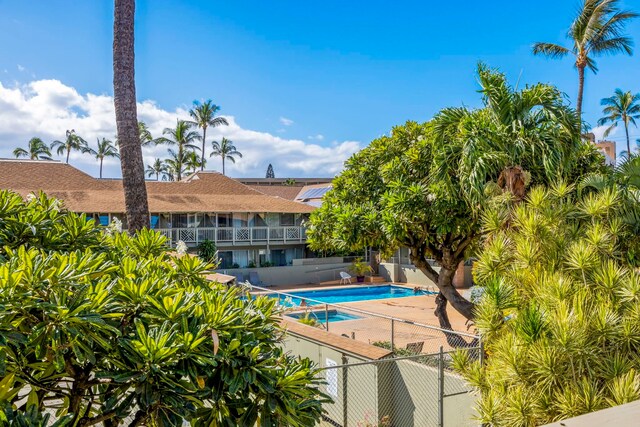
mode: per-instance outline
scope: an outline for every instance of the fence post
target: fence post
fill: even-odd
[[[444,358],[443,349],[444,347],[440,346],[438,362],[438,427],[444,427],[444,365],[443,356]]]
[[[484,364],[484,346],[482,338],[480,336],[479,341],[479,352],[480,352],[479,356],[480,366],[483,366]]]
[[[326,330],[328,333],[329,329],[329,321],[328,308],[328,304],[325,304],[325,322]]]
[[[391,318],[391,332],[390,343],[392,354],[395,350],[394,339],[394,335],[395,323],[393,318]]]

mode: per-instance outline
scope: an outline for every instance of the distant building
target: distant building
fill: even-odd
[[[291,264],[292,260],[307,257],[306,236],[304,223],[314,208],[308,204],[294,201],[302,187],[272,187],[280,189],[291,188],[290,197],[281,197],[257,190],[216,172],[199,171],[178,182],[146,181],[149,205],[151,228],[163,233],[173,245],[180,240],[193,247],[205,240],[214,241],[218,247],[221,264],[220,268],[231,268],[235,263],[240,267],[270,263],[277,266]],[[84,213],[102,225],[108,225],[117,217],[126,229],[124,194],[121,179],[108,180],[97,179],[67,164],[55,161],[0,159],[0,189],[12,190],[26,197],[31,193],[43,192],[64,202],[66,208],[73,212]]]
[[[596,142],[595,134],[589,133],[584,135],[588,140],[592,142],[605,157],[605,161],[607,165],[616,165],[616,143],[613,141],[603,140]]]

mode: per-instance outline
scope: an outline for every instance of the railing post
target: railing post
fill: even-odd
[[[285,244],[287,241],[287,227],[283,227],[283,238]]]
[[[444,427],[444,374],[443,348],[444,347],[440,346],[438,362],[438,427]]]
[[[392,353],[393,353],[395,349],[394,342],[394,335],[395,323],[393,317],[391,320],[391,334],[390,341],[391,349]]]
[[[236,235],[236,228],[234,227],[232,227],[232,241],[233,245],[235,245]]]
[[[328,308],[328,304],[325,304],[325,320],[326,330],[328,333],[329,329],[329,323]]]

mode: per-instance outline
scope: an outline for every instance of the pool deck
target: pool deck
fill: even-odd
[[[421,295],[396,298],[353,302],[330,305],[328,309],[334,309],[362,317],[356,320],[348,320],[329,323],[329,332],[340,336],[353,337],[358,341],[370,344],[377,341],[390,341],[391,333],[391,321],[384,317],[367,316],[359,311],[405,320],[409,322],[394,322],[393,329],[394,343],[396,347],[404,348],[408,344],[423,343],[422,353],[436,353],[441,345],[446,350],[450,349],[443,332],[438,330],[420,326],[420,324],[439,328],[439,323],[434,313],[435,307],[435,295]],[[337,283],[324,283],[312,285],[273,287],[269,289],[294,294],[297,291],[364,286],[386,285],[390,282],[375,282],[355,283],[344,285]],[[472,334],[476,331],[473,327],[467,328],[466,319],[449,305],[447,310],[452,327],[456,331]],[[398,286],[403,286],[411,289],[415,286],[405,283],[390,283]],[[323,310],[322,306],[313,306],[310,310]],[[351,312],[350,308],[356,309]]]

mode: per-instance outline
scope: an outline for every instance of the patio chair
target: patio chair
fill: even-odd
[[[347,283],[351,284],[351,280],[352,276],[347,273],[343,271],[339,273],[341,278],[340,280],[340,284],[347,284]]]
[[[410,351],[415,354],[418,354],[422,353],[424,342],[414,342],[412,343],[408,343],[406,346],[406,350]]]
[[[234,275],[236,278],[236,283],[239,284],[244,283],[245,281],[243,273],[237,273]]]
[[[267,287],[264,282],[261,281],[257,272],[253,271],[254,272],[249,272],[249,281],[252,285],[257,286],[263,287]]]

